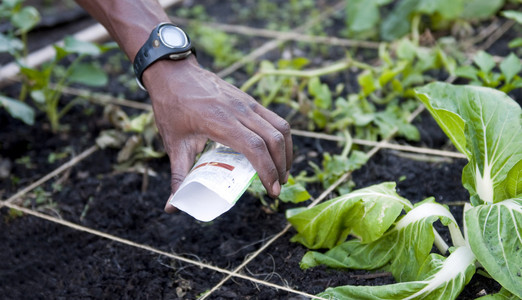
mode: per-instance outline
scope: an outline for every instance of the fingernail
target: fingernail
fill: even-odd
[[[288,182],[288,180],[290,172],[288,171],[287,171],[285,176],[284,183]]]
[[[278,196],[280,194],[281,188],[279,181],[275,181],[272,185],[272,192],[274,196]]]

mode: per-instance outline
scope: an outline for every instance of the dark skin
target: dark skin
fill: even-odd
[[[175,193],[193,165],[196,155],[202,151],[208,139],[228,146],[244,154],[256,170],[270,197],[277,197],[280,193],[281,185],[287,182],[292,159],[292,142],[289,124],[276,114],[262,106],[250,96],[223,80],[213,73],[202,69],[198,64],[195,57],[191,55],[186,59],[178,61],[157,61],[143,72],[143,82],[149,93],[152,102],[156,123],[170,161],[172,194]],[[103,25],[132,62],[154,27],[161,22],[169,22],[168,16],[156,0],[75,0],[79,4]],[[165,211],[170,213],[177,210],[167,202]]]

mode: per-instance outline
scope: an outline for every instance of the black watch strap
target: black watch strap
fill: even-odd
[[[164,59],[178,60],[186,58],[191,54],[195,54],[195,50],[190,41],[190,38],[185,34],[187,41],[186,46],[173,48],[165,45],[160,37],[160,29],[164,26],[172,26],[177,27],[176,25],[169,23],[162,23],[157,25],[151,33],[148,39],[140,49],[136,55],[133,64],[134,71],[138,85],[141,89],[146,90],[142,81],[143,72],[156,61]]]

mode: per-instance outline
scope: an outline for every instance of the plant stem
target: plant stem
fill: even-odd
[[[22,42],[23,46],[22,53],[22,58],[21,58],[23,65],[26,65],[27,61],[28,52],[27,39],[27,32],[23,31],[21,35]],[[28,88],[28,81],[24,75],[21,90],[19,96],[19,101],[24,101],[27,96]]]
[[[80,102],[80,100],[81,99],[77,98],[73,100],[68,102],[63,109],[62,108],[58,114],[58,119],[60,119],[76,104]]]
[[[253,76],[246,82],[245,82],[241,88],[245,92],[249,90],[251,87],[265,76],[275,75],[278,76],[287,76],[309,78],[321,76],[341,71],[346,69],[350,67],[356,67],[362,69],[373,69],[370,65],[348,58],[337,62],[332,64],[325,67],[315,69],[305,70],[286,70],[288,69],[260,71]]]
[[[26,60],[28,55],[28,51],[27,36],[28,36],[27,31],[23,31],[21,34],[22,41],[23,47],[23,58],[24,66],[27,62]]]
[[[145,166],[143,175],[142,180],[141,193],[144,194],[145,194],[148,188],[149,180],[149,167],[147,163],[145,163]]]
[[[421,16],[418,12],[417,14],[415,14],[412,20],[411,27],[412,42],[417,46],[419,45],[419,28],[420,24]]]
[[[342,157],[347,158],[349,154],[353,144],[352,138],[348,130],[343,130],[343,133],[345,137],[345,143],[346,143],[341,154]]]
[[[60,126],[60,118],[70,109],[69,105],[65,107],[62,111],[58,112],[58,106],[60,98],[61,98],[62,92],[66,85],[67,80],[72,71],[85,55],[82,54],[77,57],[69,66],[66,71],[65,74],[59,81],[52,90],[48,86],[47,89],[51,90],[49,99],[46,99],[46,107],[47,115],[51,123],[52,130],[55,134],[57,132]],[[56,59],[53,63],[53,65],[57,65]]]
[[[435,228],[433,228],[434,236],[434,244],[440,252],[441,254],[445,254],[448,251],[449,247],[445,241],[443,239]]]

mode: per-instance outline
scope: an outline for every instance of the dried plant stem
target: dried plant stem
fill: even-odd
[[[418,147],[403,145],[394,144],[389,142],[381,143],[382,148],[408,152],[418,153],[437,156],[456,158],[466,158],[465,155],[458,152],[447,151],[428,148]],[[326,140],[342,142],[345,140],[343,137],[321,133],[292,129],[292,134],[298,136],[309,137]],[[379,142],[353,138],[352,141],[355,144],[367,146],[375,146],[379,144]]]
[[[224,31],[230,33],[267,38],[285,41],[295,41],[309,43],[324,44],[332,46],[357,47],[372,49],[377,49],[381,43],[362,40],[355,40],[333,37],[317,36],[309,35],[291,31],[284,32],[272,30],[251,27],[240,25],[236,25],[208,22],[202,22],[192,21],[188,19],[172,16],[170,16],[172,21],[178,24],[189,24],[194,23]]]
[[[24,195],[46,182],[52,178],[58,175],[72,167],[84,159],[88,157],[99,149],[98,146],[94,145],[89,148],[66,163],[62,165],[50,173],[33,183],[19,191],[17,193],[6,200],[0,203],[0,207],[5,203],[10,203],[14,201]]]

